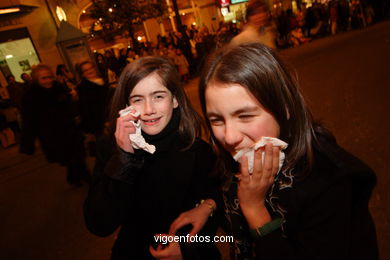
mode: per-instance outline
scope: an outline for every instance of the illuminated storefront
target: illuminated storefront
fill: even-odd
[[[10,75],[15,75],[16,80],[20,80],[20,75],[23,73],[30,73],[32,66],[40,63],[40,60],[27,29],[28,28],[23,28],[0,32],[0,70],[5,78]]]

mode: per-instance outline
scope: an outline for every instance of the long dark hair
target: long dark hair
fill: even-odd
[[[180,115],[179,134],[183,142],[187,145],[186,148],[188,148],[194,143],[195,139],[201,135],[201,121],[199,115],[195,112],[184,91],[179,75],[175,66],[172,62],[165,58],[149,56],[137,60],[134,62],[127,65],[121,74],[118,85],[113,96],[110,116],[111,120],[111,133],[115,132],[116,121],[119,111],[129,105],[129,96],[136,85],[143,79],[153,73],[156,73],[160,78],[162,83],[172,94],[176,99],[179,105]]]
[[[207,119],[205,92],[208,84],[213,82],[220,83],[233,83],[238,84],[248,89],[267,111],[273,115],[280,127],[280,134],[279,138],[287,142],[289,145],[286,151],[285,170],[297,168],[303,176],[310,171],[314,163],[313,150],[314,142],[317,142],[317,133],[318,129],[323,130],[325,134],[327,131],[318,124],[314,122],[311,113],[307,107],[303,98],[298,88],[297,78],[283,61],[269,48],[261,44],[255,43],[222,49],[213,55],[209,60],[208,64],[205,68],[201,77],[199,89],[199,94],[202,110],[205,117]],[[217,152],[220,156],[220,164],[226,172],[230,169],[226,159],[231,157],[218,142],[210,130],[210,135],[211,141],[215,144]],[[210,123],[206,120],[207,127],[211,130]]]

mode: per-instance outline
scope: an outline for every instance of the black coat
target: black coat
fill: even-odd
[[[315,151],[315,164],[313,169],[306,178],[294,178],[293,187],[278,191],[275,196],[279,198],[279,203],[286,210],[283,228],[255,240],[250,239],[246,240],[253,244],[254,253],[248,253],[256,255],[253,259],[275,260],[282,259],[306,260],[319,259],[346,260],[367,259],[374,260],[378,259],[378,251],[374,224],[368,209],[368,203],[371,193],[376,181],[373,171],[357,158],[348,153],[332,141],[322,138],[321,145]],[[276,213],[269,208],[272,216]]]
[[[79,98],[79,107],[81,119],[81,126],[84,132],[89,133],[95,134],[99,134],[103,133],[104,123],[107,116],[108,106],[111,96],[111,91],[107,85],[99,85],[84,78],[77,86],[77,90]]]
[[[167,233],[170,225],[179,214],[194,207],[202,199],[213,197],[207,176],[214,164],[214,157],[211,147],[202,140],[196,140],[189,150],[184,150],[176,130],[161,140],[146,140],[156,146],[156,152],[152,155],[137,149],[135,155],[129,154],[114,148],[114,155],[106,162],[110,155],[108,145],[98,146],[97,162],[93,182],[84,205],[84,212],[87,228],[93,233],[100,236],[107,236],[120,227],[118,237],[113,248],[112,259],[152,259],[148,249],[153,243],[153,235],[161,233]],[[213,243],[202,243],[199,248],[191,250],[183,244],[182,251],[185,259],[206,259],[205,255],[210,256],[214,259],[219,259],[219,254]],[[215,232],[208,225],[203,232]]]
[[[64,165],[68,165],[77,161],[84,157],[83,137],[75,122],[75,107],[68,89],[65,86],[55,82],[52,88],[49,89],[34,85],[28,90],[23,99],[21,112],[23,125],[22,128],[22,135],[20,149],[21,153],[33,154],[35,139],[38,138],[41,144],[44,153],[49,162],[57,162]]]

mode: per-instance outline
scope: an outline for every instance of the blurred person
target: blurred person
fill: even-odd
[[[175,63],[177,67],[182,80],[186,81],[189,80],[189,64],[186,58],[183,54],[181,50],[182,49],[176,49],[176,55],[174,58],[174,63]]]
[[[176,50],[172,44],[169,44],[167,50],[167,57],[173,61],[175,60],[176,54]]]
[[[56,70],[56,80],[60,83],[64,85],[69,88],[70,92],[73,97],[75,97],[77,96],[76,87],[76,82],[73,74],[68,70],[64,64],[58,64]]]
[[[77,64],[76,69],[81,80],[77,86],[77,90],[79,98],[79,109],[82,131],[87,134],[87,140],[89,149],[89,153],[93,156],[95,153],[95,144],[97,139],[103,134],[105,127],[105,122],[107,117],[108,107],[112,91],[109,87],[99,75],[94,65],[91,61],[85,61]]]
[[[15,134],[17,139],[19,139],[20,130],[22,122],[21,114],[22,101],[24,97],[30,86],[16,81],[14,75],[10,75],[6,77],[8,84],[6,88],[9,95],[9,100],[10,106],[7,110],[7,120],[9,125]]]
[[[139,57],[133,49],[128,49],[126,61],[127,61],[127,64],[130,63],[134,62],[135,60],[139,59]]]
[[[81,181],[89,182],[90,178],[85,162],[85,153],[83,141],[83,137],[76,124],[74,106],[70,92],[68,88],[55,80],[54,75],[49,66],[42,64],[34,66],[31,74],[33,83],[23,99],[22,108],[22,118],[23,122],[22,129],[22,135],[20,147],[20,153],[33,154],[35,149],[35,139],[38,139],[48,162],[55,162],[67,168],[67,175],[66,179],[69,184],[78,186],[81,185]]]
[[[324,127],[314,120],[300,92],[296,76],[270,48],[257,43],[251,43],[220,51],[211,58],[200,80],[199,93],[202,110],[218,157],[216,169],[224,182],[221,188],[225,213],[224,227],[227,235],[233,235],[235,241],[231,244],[231,259],[318,259],[323,260],[340,259],[378,259],[378,249],[374,224],[368,205],[371,194],[376,182],[375,173],[361,161],[338,145],[333,135]],[[191,224],[195,227],[191,232],[193,236],[202,226],[203,221],[208,218],[208,212],[203,209],[183,213],[171,226],[171,233],[184,225]],[[265,137],[268,139],[258,149],[255,145]],[[252,168],[248,163],[253,154]],[[236,157],[244,152],[241,158]],[[202,219],[200,211],[204,211]]]
[[[96,56],[96,62],[98,67],[99,73],[103,79],[105,83],[106,84],[110,86],[116,86],[117,81],[117,77],[115,73],[109,67],[106,61],[104,56],[102,54],[98,53]]]
[[[242,32],[236,36],[231,40],[230,45],[235,46],[244,43],[256,42],[264,44],[269,47],[275,49],[276,47],[276,34],[274,26],[272,24],[271,19],[268,8],[263,0],[250,0],[248,3],[246,15],[248,21],[244,28]]]
[[[120,75],[120,64],[118,60],[115,56],[114,52],[111,48],[111,50],[106,50],[104,53],[104,57],[107,65],[109,69],[115,73],[118,78]]]
[[[168,233],[170,223],[182,212],[192,208],[203,199],[198,208],[212,213],[216,206],[210,198],[215,193],[208,175],[214,163],[214,156],[210,146],[200,138],[201,122],[186,95],[174,64],[168,59],[161,57],[144,57],[128,65],[122,74],[112,102],[110,133],[106,142],[100,142],[94,173],[93,181],[84,204],[84,214],[86,225],[89,231],[99,236],[107,236],[119,229],[112,251],[111,259],[220,259],[220,254],[213,243],[170,243],[164,246],[156,242],[154,236]],[[155,151],[151,153],[134,148],[128,136],[136,131],[134,121],[140,124],[142,135],[147,143],[155,146]],[[209,221],[200,234],[213,235],[215,231],[215,224]],[[139,115],[129,114],[119,117],[119,111],[130,105]],[[184,229],[177,234],[186,234]]]
[[[14,76],[12,75],[10,75],[6,77],[6,79],[8,84],[6,88],[8,92],[11,101],[11,105],[12,105],[18,109],[20,110],[23,97],[25,93],[26,87],[24,84],[16,81]]]

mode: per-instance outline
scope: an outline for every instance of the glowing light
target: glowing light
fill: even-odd
[[[5,57],[6,59],[10,59],[14,57],[13,56],[11,53],[10,55],[6,55]]]
[[[238,20],[234,19],[233,18],[232,23],[237,23],[237,21]]]
[[[99,18],[99,21],[103,21],[103,18]]]
[[[196,24],[196,22],[194,22],[191,24],[195,26]]]
[[[86,10],[84,10],[81,12],[85,14],[86,12]]]
[[[140,37],[139,35],[137,38],[138,41],[141,41],[142,39],[141,35]]]
[[[113,9],[111,8],[108,9],[109,12],[113,12]]]
[[[0,14],[4,14],[18,12],[20,11],[20,8],[9,8],[5,9],[1,9],[0,11]]]
[[[186,13],[182,13],[183,17],[185,14]]]
[[[63,9],[61,8],[63,7],[57,6],[56,9],[56,13],[57,17],[59,20],[60,21],[67,21],[67,18],[65,13]]]

